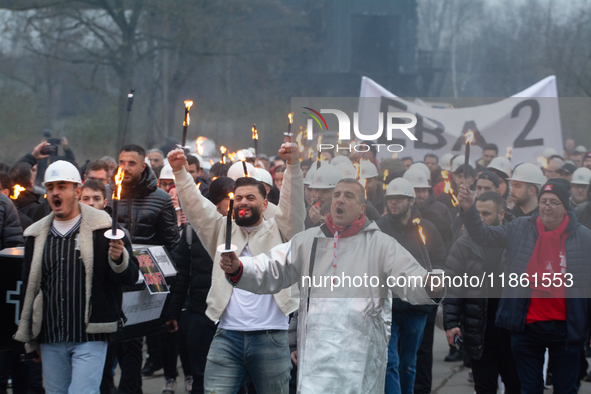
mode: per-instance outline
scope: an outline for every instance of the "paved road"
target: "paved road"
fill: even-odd
[[[435,335],[433,377],[432,394],[470,394],[474,393],[472,384],[467,381],[469,369],[462,366],[462,362],[449,363],[442,361],[448,352],[448,348],[443,331],[436,328]],[[143,379],[143,390],[144,394],[160,394],[165,379],[159,370],[158,374],[152,377]],[[177,380],[179,386],[177,389],[176,394],[184,393],[184,378],[182,375],[182,370],[179,366],[179,372],[180,376]],[[584,394],[591,394],[591,382],[582,382],[582,386],[579,393]],[[552,390],[548,389],[545,394],[552,394]],[[118,376],[115,380],[118,381]]]

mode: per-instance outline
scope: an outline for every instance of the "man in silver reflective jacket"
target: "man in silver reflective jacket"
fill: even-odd
[[[257,293],[275,293],[296,283],[300,289],[300,300],[298,330],[298,393],[383,393],[391,322],[391,292],[396,293],[400,298],[413,304],[432,304],[440,301],[430,298],[442,291],[441,286],[431,289],[432,277],[395,239],[381,232],[375,223],[366,219],[364,214],[365,202],[364,190],[360,183],[352,179],[342,179],[333,190],[331,213],[322,226],[309,229],[294,236],[290,242],[274,247],[266,254],[238,258],[233,252],[222,254],[220,264],[230,282],[239,288]]]

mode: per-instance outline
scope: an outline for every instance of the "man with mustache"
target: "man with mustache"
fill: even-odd
[[[108,334],[117,331],[124,323],[124,316],[121,310],[122,286],[135,284],[138,276],[138,263],[132,252],[130,239],[108,240],[103,234],[111,228],[111,219],[108,214],[79,203],[81,179],[78,171],[70,162],[58,161],[47,167],[44,184],[52,213],[27,228],[24,234],[26,238],[23,277],[26,293],[19,328],[15,336],[16,340],[27,343],[29,352],[40,348],[40,354],[43,358],[43,374],[47,393],[98,393],[107,351]]]
[[[206,315],[213,321],[219,324],[208,354],[204,377],[204,388],[206,393],[235,393],[243,383],[247,373],[259,394],[272,394],[287,393],[291,367],[287,333],[289,314],[297,309],[298,300],[288,288],[274,295],[256,295],[244,290],[236,289],[226,280],[222,270],[214,266],[212,273],[211,288],[208,294]],[[232,244],[237,246],[237,253],[241,256],[250,256],[266,252],[272,247],[288,240],[304,229],[304,219],[306,215],[303,198],[303,177],[297,157],[292,158],[292,152],[297,152],[297,146],[285,142],[279,150],[279,156],[287,161],[277,212],[271,220],[264,220],[262,213],[267,209],[266,190],[262,183],[251,177],[236,178],[232,231]],[[202,195],[185,169],[186,156],[178,149],[168,153],[168,160],[173,169],[179,198],[189,221],[207,251],[214,261],[220,261],[220,252],[216,249],[225,242],[226,218],[217,211],[216,206]]]
[[[297,283],[300,290],[297,355],[298,367],[298,394],[334,392],[383,394],[384,390],[391,314],[391,290],[406,301],[416,304],[422,303],[435,304],[426,289],[431,283],[431,275],[393,238],[381,232],[377,225],[365,218],[365,192],[362,185],[354,179],[346,178],[338,182],[333,193],[331,213],[322,225],[297,234],[291,241],[274,247],[266,254],[238,257],[234,252],[222,254],[220,265],[236,288],[263,294],[276,293]],[[434,285],[437,294],[442,288]]]

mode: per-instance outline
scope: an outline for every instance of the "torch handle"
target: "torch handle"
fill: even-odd
[[[234,199],[230,199],[228,211],[227,216],[226,232],[225,243],[225,247],[226,251],[231,249],[231,245],[232,223],[232,216]]]
[[[117,232],[118,216],[118,199],[113,199],[113,203],[112,222],[112,235],[115,236]]]

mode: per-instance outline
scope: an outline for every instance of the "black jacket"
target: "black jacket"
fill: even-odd
[[[178,271],[175,284],[171,290],[171,298],[167,313],[170,319],[179,319],[184,302],[189,291],[189,299],[188,310],[192,312],[205,313],[207,306],[206,301],[209,290],[211,286],[211,281],[213,262],[194,230],[188,225],[185,229],[184,235],[181,237],[177,253],[177,257],[175,261]]]
[[[507,249],[507,263],[505,271],[505,285],[496,318],[496,325],[507,329],[513,332],[524,332],[527,314],[532,291],[530,287],[517,286],[513,287],[507,285],[511,272],[520,275],[525,273],[534,250],[538,235],[536,224],[538,215],[518,218],[507,224],[500,226],[486,226],[481,220],[476,207],[472,206],[469,211],[460,213],[468,233],[477,245],[489,247],[498,247]],[[572,274],[572,286],[566,288],[567,331],[567,340],[572,341],[581,341],[585,339],[589,330],[589,322],[591,311],[591,265],[588,260],[591,255],[591,231],[579,223],[576,217],[572,212],[568,212],[569,223],[566,229],[567,235],[565,243],[565,250],[567,265],[567,273]]]
[[[157,187],[157,180],[151,169],[147,165],[138,182],[131,186],[122,186],[121,199],[118,204],[118,223],[128,230],[134,244],[163,245],[174,260],[179,240],[179,233],[176,221],[176,213],[170,195]],[[112,198],[108,205],[112,207]],[[112,180],[111,189],[114,189]]]
[[[25,215],[32,219],[33,219],[34,213],[38,206],[42,204],[43,200],[41,195],[28,190],[26,190],[21,192],[16,200],[13,200],[15,205],[17,209]]]
[[[445,330],[461,327],[464,348],[470,358],[480,360],[484,347],[485,332],[490,329],[489,325],[495,326],[494,317],[496,312],[496,299],[492,303],[495,307],[489,314],[489,297],[500,296],[493,291],[501,289],[500,285],[490,289],[490,281],[485,280],[481,287],[472,286],[460,287],[452,286],[448,288],[447,297],[443,300],[444,326]],[[467,275],[481,277],[483,272],[490,273],[497,276],[503,270],[506,260],[506,255],[504,249],[485,249],[475,244],[469,236],[465,235],[459,238],[453,245],[446,262],[446,275],[451,277]],[[494,260],[495,264],[487,264],[485,256],[486,252],[490,254],[488,258]],[[492,322],[486,318],[492,314]]]
[[[411,222],[412,220],[420,217],[418,210],[413,207],[411,213],[411,217],[406,225],[402,225],[399,220],[394,219],[390,214],[386,215],[376,222],[382,231],[396,239],[423,267],[427,267],[421,253],[422,241],[419,237],[417,226]],[[427,240],[426,248],[433,268],[444,268],[447,255],[440,235],[437,229],[432,223],[422,218],[420,224],[423,228],[423,232]],[[399,299],[398,297],[393,297],[392,303],[394,313],[410,312],[429,313],[432,309],[432,305],[412,305]]]
[[[24,242],[23,235],[23,230],[20,223],[18,212],[10,199],[4,195],[0,193],[0,250],[11,247],[22,246]]]

